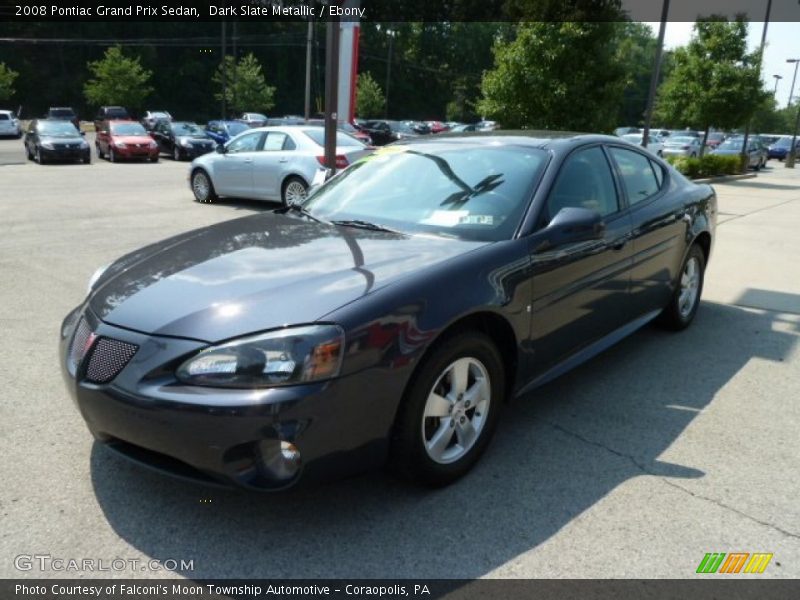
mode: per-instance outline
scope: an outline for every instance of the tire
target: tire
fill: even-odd
[[[28,161],[30,161],[34,160],[34,157],[30,150],[30,149],[26,143],[25,147],[26,157]]]
[[[191,183],[192,190],[196,201],[200,203],[213,203],[217,198],[210,176],[202,169],[197,169],[192,174]]]
[[[704,282],[705,256],[703,251],[698,244],[693,244],[684,260],[672,298],[659,317],[660,324],[674,331],[679,331],[687,328],[693,320],[699,307]],[[694,263],[694,275],[689,273],[691,263]]]
[[[464,332],[437,343],[426,356],[409,383],[396,418],[391,441],[389,464],[391,470],[405,478],[434,487],[450,484],[467,473],[474,465],[488,446],[495,429],[505,393],[505,371],[500,354],[490,338],[479,332]],[[462,373],[461,384],[450,383],[453,372]]]
[[[295,176],[291,176],[284,181],[281,192],[281,200],[284,206],[288,206],[290,202],[305,199],[308,190],[308,186],[304,180]]]
[[[99,144],[96,144],[96,154],[98,159],[102,159],[105,157],[104,156],[100,147]]]
[[[182,159],[182,155],[180,149],[176,144],[173,148],[172,156],[175,161],[181,161]]]
[[[697,154],[693,152],[692,154],[691,152],[690,158],[696,158],[697,156]]]
[[[109,146],[108,149],[108,162],[112,162],[113,163],[117,162],[117,154],[111,146]]]
[[[40,148],[36,147],[34,160],[39,164],[42,165],[46,163],[46,160],[42,154]]]
[[[84,164],[91,164],[91,155],[87,155],[80,161]]]

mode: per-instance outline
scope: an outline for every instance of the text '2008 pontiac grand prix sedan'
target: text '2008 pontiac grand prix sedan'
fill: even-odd
[[[269,491],[389,464],[397,473],[433,485],[448,484],[469,470],[489,444],[502,404],[565,372],[656,317],[674,330],[688,327],[697,311],[716,222],[716,197],[711,187],[691,183],[657,157],[613,137],[589,136],[481,136],[432,139],[388,147],[346,169],[298,204],[192,231],[128,254],[93,276],[87,298],[63,322],[61,356],[66,381],[91,432],[103,444],[136,461],[185,477]]]

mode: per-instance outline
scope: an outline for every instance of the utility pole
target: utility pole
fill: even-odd
[[[393,48],[393,40],[396,33],[392,28],[387,29],[388,41],[387,73],[386,77],[385,94],[385,118],[388,119],[389,113],[389,94],[391,75],[391,71]]]
[[[221,55],[222,59],[221,68],[222,90],[221,111],[221,118],[226,120],[227,108],[227,89],[226,56],[226,23],[224,19],[222,19],[221,26]]]
[[[775,80],[775,85],[773,93],[774,98],[775,97],[777,93],[777,89],[779,80],[782,79],[782,75],[774,74],[773,77]]]
[[[339,53],[340,19],[336,17],[329,17],[326,26],[326,67],[325,90],[325,166],[332,176],[336,171],[336,144],[338,117],[337,111],[338,99]]]
[[[231,108],[235,110],[237,103],[237,74],[238,70],[237,61],[237,22],[235,19],[232,23],[232,50],[234,69],[232,75],[232,97]]]
[[[664,38],[669,9],[669,0],[663,0],[661,17],[654,65],[651,78],[646,109],[642,145],[646,148],[648,144],[654,103],[661,66]]]
[[[763,61],[763,56],[768,28],[771,9],[772,0],[768,0],[766,11],[759,52],[758,75],[760,82],[761,73],[761,69]],[[749,119],[746,125],[742,145],[741,153],[743,164],[747,165],[749,161],[747,157],[747,144],[750,132],[750,124],[751,119]]]
[[[308,122],[311,116],[311,86],[312,64],[312,54],[314,31],[314,22],[313,18],[309,18],[307,32],[306,57],[305,84],[304,111],[304,118],[306,123]]]

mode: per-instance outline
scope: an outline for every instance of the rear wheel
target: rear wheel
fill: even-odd
[[[699,306],[704,281],[705,257],[703,250],[695,243],[690,249],[684,261],[675,291],[669,303],[660,316],[660,323],[671,330],[682,330],[688,327],[694,318]]]
[[[196,201],[202,203],[213,203],[217,198],[213,185],[209,176],[204,170],[198,169],[192,174],[191,185]]]
[[[286,206],[293,204],[297,204],[301,202],[306,198],[308,186],[303,180],[298,177],[289,177],[283,184],[281,197],[282,203]]]
[[[477,461],[488,445],[495,429],[505,390],[505,375],[501,356],[492,341],[482,333],[466,332],[449,338],[432,349],[410,383],[397,416],[392,439],[390,466],[402,476],[433,486],[447,485],[467,473]]]

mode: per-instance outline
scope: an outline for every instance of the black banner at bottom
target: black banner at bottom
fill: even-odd
[[[178,580],[48,579],[0,580],[0,600],[211,600],[304,599],[361,600],[439,599],[458,600],[496,599],[577,600],[617,600],[621,599],[650,600],[719,600],[795,600],[800,597],[800,580],[784,580],[732,579],[715,576],[694,580],[519,580],[497,579],[469,580],[238,580]]]

